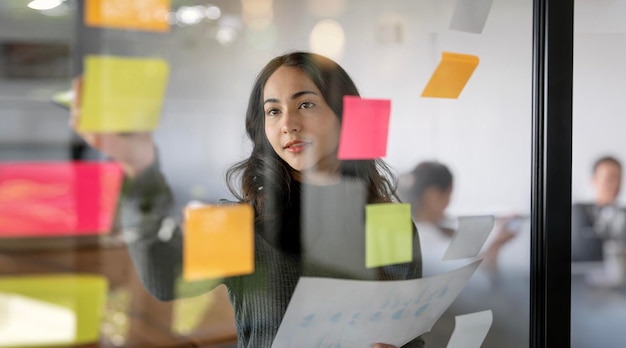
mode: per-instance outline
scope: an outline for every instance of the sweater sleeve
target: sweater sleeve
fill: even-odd
[[[182,231],[173,214],[174,204],[173,196],[165,179],[159,170],[159,166],[156,162],[135,178],[125,180],[119,208],[120,221],[124,238],[131,258],[141,281],[146,290],[157,299],[163,301],[173,300],[179,297],[195,296],[210,290],[217,285],[220,281],[188,282],[182,281]]]

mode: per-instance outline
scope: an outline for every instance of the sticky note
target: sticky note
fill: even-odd
[[[131,1],[125,0],[85,0],[85,12],[84,17],[86,26],[105,27],[110,28],[164,32],[169,31],[169,22],[170,0],[135,0]]]
[[[86,56],[83,86],[80,105],[81,115],[78,126],[79,130],[85,132],[118,132],[151,131],[157,127],[159,120],[169,72],[168,63],[161,59],[151,58],[133,58],[106,56]]]
[[[183,268],[183,279],[188,280],[197,280],[248,274],[254,272],[254,214],[251,206],[243,204],[235,205],[207,205],[196,207],[189,207],[185,209],[185,222]]]
[[[480,34],[483,30],[492,6],[493,0],[457,0],[449,28],[453,30]]]
[[[81,235],[108,233],[111,229],[123,178],[122,170],[118,164],[110,162],[18,162],[0,164],[0,237],[47,237]]]
[[[386,154],[391,105],[391,101],[382,99],[363,99],[357,96],[344,96],[343,103],[343,111],[341,132],[338,153],[338,158],[343,160],[374,159],[384,157]]]
[[[448,343],[447,348],[480,348],[493,322],[493,315],[491,310],[478,312],[464,315],[455,316],[455,327]]]
[[[485,243],[494,225],[494,216],[467,216],[458,218],[458,227],[454,234],[450,243],[443,257],[443,260],[449,260],[476,257]]]
[[[406,263],[412,261],[413,253],[413,227],[411,217],[409,204],[384,203],[382,204],[368,204],[366,207],[366,267],[370,268],[402,263]]]
[[[52,274],[48,275],[0,277],[0,303],[2,323],[0,327],[0,347],[7,347],[39,345],[61,345],[65,346],[95,342],[99,340],[100,324],[107,296],[108,284],[106,278],[94,275],[83,275]]]
[[[367,194],[364,182],[358,179],[342,178],[338,183],[326,186],[310,185],[303,185],[301,195],[301,241],[304,276],[322,276],[316,271],[321,270],[326,273],[332,273],[339,277],[347,277],[353,279],[370,280],[379,279],[376,270],[365,268],[365,210]]]
[[[442,58],[438,66],[427,85],[422,93],[421,97],[448,98],[458,98],[479,63],[479,59],[477,56],[447,52],[442,52]]]

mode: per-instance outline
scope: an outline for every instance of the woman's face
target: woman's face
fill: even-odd
[[[270,77],[265,84],[263,94],[265,121],[265,134],[275,152],[296,171],[301,172],[311,171],[318,172],[337,173],[339,169],[339,161],[337,157],[337,153],[340,131],[340,124],[338,118],[326,102],[320,91],[310,78],[301,70],[297,68],[284,66],[277,69]]]

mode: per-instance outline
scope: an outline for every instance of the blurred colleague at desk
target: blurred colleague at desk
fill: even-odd
[[[592,177],[592,184],[595,190],[595,197],[593,202],[572,204],[572,262],[597,262],[603,260],[603,238],[607,237],[609,227],[619,222],[620,210],[617,204],[617,199],[621,190],[622,166],[619,160],[609,155],[596,160],[593,166]]]
[[[587,275],[587,282],[595,286],[622,287],[626,285],[626,211],[618,204],[617,199],[621,190],[622,166],[619,160],[609,155],[596,160],[593,167],[592,182],[596,192],[595,200],[590,203],[578,203],[573,205],[572,212],[572,261],[576,263],[585,262],[601,262],[602,268],[591,268]]]
[[[456,225],[456,220],[446,216],[446,210],[450,202],[453,189],[453,174],[447,166],[441,163],[433,161],[426,161],[420,163],[410,172],[400,178],[399,194],[403,200],[411,204],[413,218],[420,234],[421,245],[426,246],[422,252],[424,267],[423,272],[425,276],[434,275],[453,268],[464,263],[445,262],[449,267],[443,267],[442,258],[452,238]],[[496,270],[498,255],[501,247],[509,241],[516,235],[516,231],[511,230],[510,218],[505,218],[483,252],[485,259],[485,264],[489,269]]]

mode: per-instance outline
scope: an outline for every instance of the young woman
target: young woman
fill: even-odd
[[[367,190],[367,203],[394,202],[395,183],[387,166],[381,160],[341,161],[337,158],[344,95],[358,95],[358,90],[346,72],[334,61],[316,54],[296,52],[274,58],[260,72],[251,92],[246,117],[246,131],[254,146],[249,158],[231,167],[227,173],[229,188],[241,202],[250,204],[255,210],[255,274],[225,278],[222,282],[228,287],[236,318],[236,324],[240,347],[269,347],[279,327],[296,284],[304,269],[300,239],[301,191],[306,185],[323,186],[339,185],[340,179],[348,177],[363,182]],[[171,233],[163,232],[163,221],[171,205],[171,195],[159,170],[153,143],[149,134],[118,135],[114,134],[82,134],[86,140],[122,164],[129,178],[121,211],[128,247],[145,287],[158,299],[167,300],[174,299],[174,284],[181,275],[181,232],[177,229]],[[416,234],[412,262],[380,268],[376,271],[380,280],[407,279],[421,277],[421,261],[419,239]],[[405,347],[423,347],[423,341],[418,337]],[[335,275],[332,269],[319,271],[315,276]],[[72,119],[75,125],[80,112],[77,104]],[[392,347],[379,342],[375,347]]]

